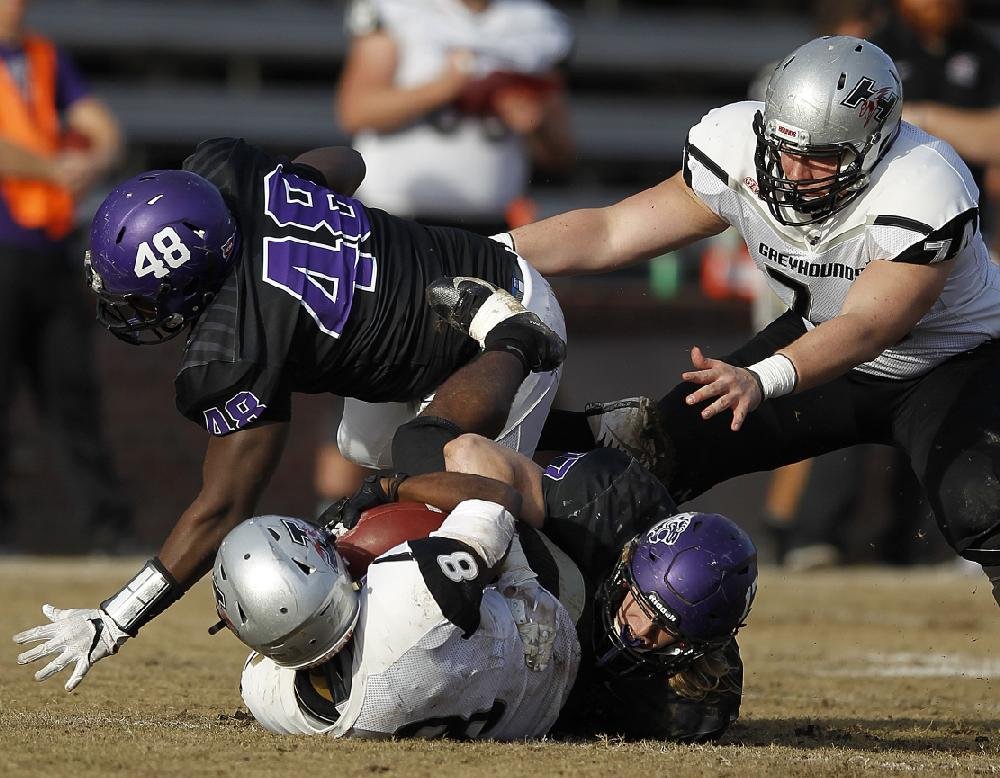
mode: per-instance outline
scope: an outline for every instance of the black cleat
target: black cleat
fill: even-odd
[[[599,402],[588,403],[585,407],[585,415],[596,443],[600,446],[624,451],[632,456],[653,473],[662,479],[661,471],[667,446],[656,402],[646,397],[634,397],[605,403]]]

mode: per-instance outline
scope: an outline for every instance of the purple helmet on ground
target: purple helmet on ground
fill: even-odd
[[[724,647],[744,623],[755,595],[757,577],[756,548],[747,534],[729,519],[718,514],[688,512],[666,518],[638,535],[624,547],[620,560],[597,594],[596,663],[614,675],[648,672],[678,672],[707,652]],[[657,626],[676,637],[676,641],[663,649],[644,649],[619,620],[618,613],[628,591]]]
[[[87,283],[98,296],[98,319],[116,336],[132,344],[157,343],[174,337],[202,313],[229,274],[239,250],[239,234],[236,221],[217,188],[199,175],[178,169],[145,172],[119,185],[102,203],[93,221],[85,268]]]

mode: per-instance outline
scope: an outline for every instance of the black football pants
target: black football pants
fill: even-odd
[[[658,402],[670,448],[661,473],[671,494],[681,504],[723,481],[745,473],[767,470],[858,443],[895,444],[907,454],[947,541],[962,556],[986,565],[1000,565],[1000,341],[990,341],[969,352],[955,356],[919,378],[903,380],[884,379],[853,371],[827,384],[796,394],[767,400],[747,418],[740,432],[730,431],[731,415],[725,412],[705,421],[699,415],[706,403],[688,407],[683,399],[698,386],[682,382]],[[769,356],[805,333],[799,316],[788,311],[723,361],[745,367]]]

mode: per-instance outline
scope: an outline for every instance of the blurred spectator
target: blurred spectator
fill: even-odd
[[[848,35],[865,39],[885,22],[886,0],[814,0],[812,8],[815,35]],[[767,84],[778,60],[774,60],[760,69],[751,82],[747,90],[748,99],[764,101]]]
[[[567,167],[573,156],[567,109],[557,68],[570,49],[571,34],[562,16],[538,0],[428,0],[419,4],[406,0],[355,0],[348,17],[352,41],[338,91],[339,118],[367,163],[367,176],[357,195],[366,202],[395,213],[491,233],[507,228],[507,211],[525,192],[532,162],[547,168]]]
[[[903,119],[917,125],[929,133],[947,140],[965,160],[975,165],[1000,165],[1000,108],[978,110],[956,108],[936,102],[918,102],[912,105],[904,106]]]
[[[965,0],[893,0],[893,14],[885,27],[872,36],[872,40],[886,51],[895,61],[902,80],[905,100],[911,109],[906,118],[916,118],[918,123],[938,106],[951,106],[953,113],[939,114],[933,127],[923,127],[957,147],[962,145],[964,127],[940,120],[1000,106],[1000,51],[987,34],[967,18]],[[984,166],[969,165],[981,190],[980,208],[984,234],[996,245],[998,220],[995,209],[1000,200],[1000,192],[991,191]]]
[[[354,0],[347,15],[351,44],[337,93],[339,123],[354,136],[353,145],[363,155],[368,171],[357,196],[369,205],[426,222],[451,225],[490,235],[533,220],[533,206],[525,195],[532,165],[554,171],[567,168],[575,155],[559,67],[571,48],[571,33],[562,15],[540,0]],[[339,456],[335,443],[335,417],[317,456],[316,489],[323,503],[352,492],[365,473]]]
[[[0,0],[0,474],[6,475],[10,448],[8,422],[16,377],[23,372],[45,425],[54,437],[72,495],[72,504],[80,511],[87,536],[97,550],[115,550],[132,535],[132,516],[113,469],[100,424],[100,400],[95,377],[91,338],[94,317],[83,288],[80,257],[72,252],[76,202],[116,161],[122,144],[116,121],[102,102],[91,95],[69,58],[45,38],[25,31],[22,25],[26,4],[23,0]],[[14,521],[9,501],[0,493],[0,546],[15,548]]]

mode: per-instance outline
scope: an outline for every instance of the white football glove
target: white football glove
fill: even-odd
[[[533,671],[539,672],[545,670],[551,661],[556,634],[558,605],[556,598],[534,580],[529,580],[515,587],[507,587],[503,593],[510,609],[522,641],[526,666]]]
[[[47,603],[41,609],[50,622],[19,633],[12,638],[18,644],[44,641],[39,645],[19,655],[17,660],[19,664],[28,664],[50,654],[59,654],[51,662],[35,674],[35,679],[41,682],[75,662],[75,667],[65,687],[69,693],[77,687],[94,663],[116,652],[129,637],[103,609],[74,609],[60,610]]]

